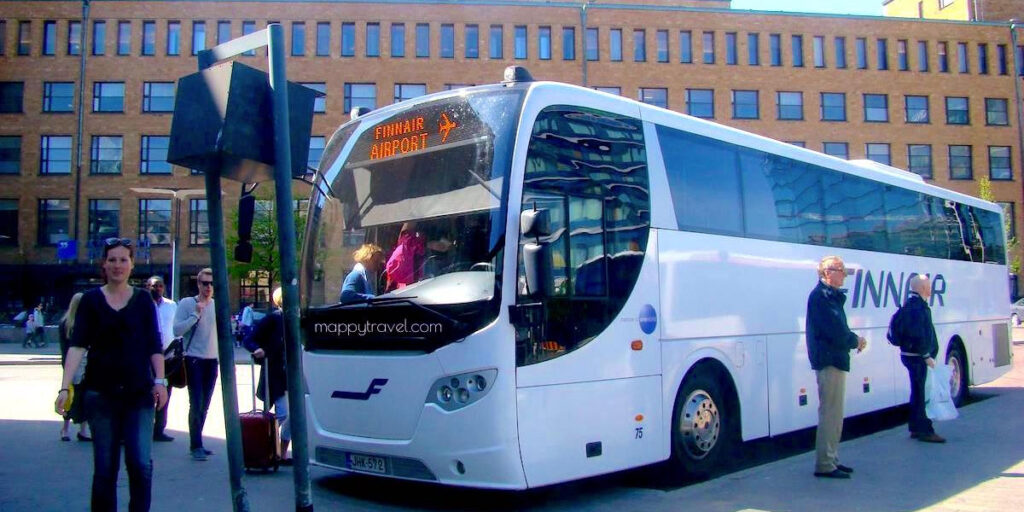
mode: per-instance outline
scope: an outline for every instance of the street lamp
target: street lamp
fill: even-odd
[[[179,267],[178,248],[180,232],[180,212],[182,200],[192,196],[205,196],[207,190],[201,189],[146,188],[132,187],[130,191],[140,194],[149,194],[169,196],[174,200],[174,221],[175,225],[173,238],[171,242],[172,255],[171,270],[171,299],[177,301],[179,297]]]

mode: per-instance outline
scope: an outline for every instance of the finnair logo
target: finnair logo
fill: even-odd
[[[378,394],[382,391],[383,386],[387,384],[388,379],[374,378],[369,385],[365,392],[334,391],[331,396],[333,398],[365,401],[369,399],[371,395]]]

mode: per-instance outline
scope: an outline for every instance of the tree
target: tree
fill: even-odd
[[[1019,275],[1021,268],[1021,260],[1018,249],[1019,247],[1019,242],[1011,231],[1011,227],[1014,219],[1008,216],[1004,218],[1004,235],[1006,242],[1006,248],[1010,261],[1008,262],[1009,272],[1014,275]],[[978,197],[986,201],[995,202],[994,196],[989,178],[982,176],[979,180],[979,192]]]
[[[263,186],[256,189],[254,193],[256,200],[255,213],[252,226],[251,241],[253,248],[252,261],[248,263],[238,262],[229,256],[228,267],[229,275],[234,279],[258,280],[261,275],[267,278],[267,294],[280,283],[280,265],[279,232],[274,211],[275,203],[275,195],[272,187]],[[238,241],[239,212],[237,207],[229,213],[230,230],[226,237],[228,252],[232,251]],[[306,212],[304,208],[297,208],[294,215],[297,250],[301,247],[304,234]],[[305,204],[304,197],[293,191],[293,204]]]

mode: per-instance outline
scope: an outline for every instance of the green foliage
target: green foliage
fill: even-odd
[[[1004,219],[1004,236],[1006,240],[1006,246],[1010,261],[1008,262],[1009,272],[1018,276],[1021,269],[1021,258],[1019,252],[1019,240],[1011,233],[1010,228],[1014,220],[1006,216]],[[986,201],[995,202],[994,196],[989,178],[983,176],[979,178],[979,190],[978,197]]]
[[[251,235],[251,243],[253,247],[252,260],[249,264],[233,260],[233,252],[238,240],[239,214],[237,204],[229,213],[229,229],[227,235],[228,267],[229,275],[234,279],[246,279],[256,275],[264,275],[269,277],[269,289],[272,290],[280,284],[280,262],[279,233],[275,211],[275,195],[272,187],[260,186],[254,193],[257,200]],[[295,212],[294,218],[296,237],[296,250],[298,251],[301,247],[305,229],[305,210]],[[305,198],[293,191],[293,201]]]

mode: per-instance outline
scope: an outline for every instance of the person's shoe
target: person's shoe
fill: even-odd
[[[280,465],[283,466],[292,466],[293,464],[293,459],[291,458],[282,458],[280,461]]]
[[[207,455],[202,448],[198,448],[191,451],[191,456],[192,460],[197,461],[204,461],[208,460]]]
[[[853,468],[841,464],[837,464],[836,469],[840,471],[848,474],[852,474],[854,472]]]
[[[911,432],[910,437],[912,439],[918,439],[922,434],[915,432]]]
[[[851,477],[849,473],[844,472],[837,468],[829,472],[815,472],[814,475],[816,477],[826,478],[841,479],[850,479]]]
[[[76,436],[78,440],[78,441],[85,442],[91,442],[93,438],[84,435],[81,433],[77,433]]]
[[[200,449],[208,456],[214,454],[214,452],[210,450],[203,448]]]
[[[930,443],[945,443],[946,439],[934,433],[928,434],[919,434],[917,438],[918,441]]]
[[[171,436],[167,435],[164,433],[160,433],[158,434],[154,434],[153,439],[154,441],[159,442],[170,442],[174,440],[175,439]]]

